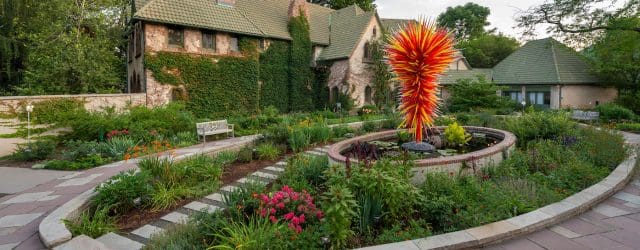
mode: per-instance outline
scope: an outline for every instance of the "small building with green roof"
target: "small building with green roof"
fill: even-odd
[[[546,107],[553,109],[566,108],[592,108],[599,104],[611,102],[617,97],[617,90],[603,82],[594,74],[592,69],[585,59],[574,50],[551,38],[530,41],[503,60],[491,69],[476,69],[461,67],[454,70],[453,66],[440,78],[443,98],[447,98],[446,86],[454,83],[460,79],[475,79],[478,75],[491,80],[496,84],[504,86],[505,90],[500,93],[518,102],[524,101],[529,105],[534,105]]]

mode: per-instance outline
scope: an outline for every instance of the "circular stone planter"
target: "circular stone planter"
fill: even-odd
[[[495,139],[498,143],[490,147],[475,151],[463,154],[445,157],[415,160],[413,169],[414,175],[411,181],[417,184],[424,182],[425,179],[424,174],[430,172],[443,172],[456,174],[460,172],[472,172],[484,167],[497,164],[508,157],[515,148],[516,138],[512,133],[505,131],[491,128],[468,126],[464,126],[467,133],[481,133],[490,138]],[[382,140],[395,138],[400,130],[391,130],[380,132],[367,134],[338,142],[329,148],[328,155],[331,164],[346,164],[346,157],[340,153],[346,150],[353,144],[357,142],[365,142],[377,140]],[[438,131],[442,132],[446,127],[435,127]],[[357,163],[357,159],[350,159],[351,162]],[[467,168],[461,169],[463,166],[467,166]]]

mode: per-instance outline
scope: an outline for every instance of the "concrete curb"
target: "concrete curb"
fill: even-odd
[[[94,188],[88,190],[69,201],[56,209],[44,218],[39,225],[39,233],[41,240],[46,247],[52,248],[68,241],[72,239],[72,234],[66,227],[63,220],[70,220],[78,217],[83,210],[87,207],[91,199],[95,195]],[[248,136],[247,139],[234,144],[221,147],[214,147],[196,152],[188,153],[174,157],[172,160],[179,161],[192,156],[200,154],[214,155],[221,151],[238,150],[248,144],[253,143],[262,136],[260,135],[256,135],[252,136]],[[134,161],[147,156],[143,156],[143,157],[131,160],[129,161]],[[112,165],[123,162],[117,162],[106,165]]]
[[[621,163],[604,179],[598,183],[558,202],[543,207],[525,214],[485,225],[458,231],[419,239],[361,248],[363,250],[418,249],[457,249],[481,247],[497,243],[533,232],[539,229],[554,225],[586,211],[625,187],[625,186],[633,176],[637,163],[637,153],[634,149],[629,156]]]

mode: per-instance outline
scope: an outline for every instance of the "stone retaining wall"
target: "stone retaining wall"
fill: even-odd
[[[85,108],[90,111],[99,111],[104,109],[113,107],[120,111],[128,105],[138,106],[139,105],[147,105],[146,94],[144,93],[132,93],[130,94],[94,94],[72,95],[53,95],[31,96],[16,96],[0,97],[0,113],[5,114],[12,114],[24,112],[25,106],[29,103],[36,104],[43,101],[58,99],[73,99],[83,101],[85,104]]]
[[[464,129],[470,133],[483,133],[490,137],[500,140],[496,145],[480,150],[464,154],[445,157],[418,160],[414,161],[415,167],[411,168],[414,175],[411,182],[418,183],[422,183],[425,179],[425,173],[430,172],[436,172],[459,173],[464,164],[470,168],[462,171],[473,171],[474,167],[477,170],[483,167],[498,164],[504,159],[506,159],[515,148],[516,138],[512,133],[506,131],[482,127],[465,126]],[[345,164],[346,156],[341,155],[341,152],[348,148],[352,144],[361,141],[383,140],[385,139],[394,138],[399,130],[394,130],[368,134],[339,142],[331,146],[328,155],[331,163]],[[445,127],[436,127],[437,130],[443,131]],[[357,159],[351,159],[352,162],[357,162]]]

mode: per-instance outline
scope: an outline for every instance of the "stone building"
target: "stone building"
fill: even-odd
[[[134,93],[147,93],[147,103],[151,106],[163,105],[171,100],[174,86],[158,84],[150,70],[145,69],[144,62],[145,53],[156,53],[162,51],[184,53],[198,55],[240,56],[238,41],[242,37],[260,38],[259,47],[263,50],[269,47],[270,42],[275,40],[290,41],[291,37],[288,30],[289,18],[301,15],[306,15],[310,28],[310,38],[313,44],[314,61],[309,66],[325,66],[331,69],[328,84],[332,98],[339,92],[349,95],[358,107],[373,102],[372,75],[369,65],[371,56],[368,43],[382,36],[382,24],[376,12],[366,12],[355,5],[339,10],[335,10],[301,0],[133,0],[133,12],[132,31],[129,36],[128,67],[128,90]]]
[[[450,65],[449,70],[440,78],[442,99],[446,99],[449,95],[446,87],[460,79],[476,79],[477,76],[481,76],[506,89],[497,94],[500,94],[518,102],[525,101],[527,105],[534,105],[554,109],[567,108],[590,109],[599,104],[611,102],[617,97],[617,89],[610,87],[595,76],[591,67],[576,51],[551,38],[547,38],[528,42],[491,69],[472,69],[461,54],[456,61]]]

